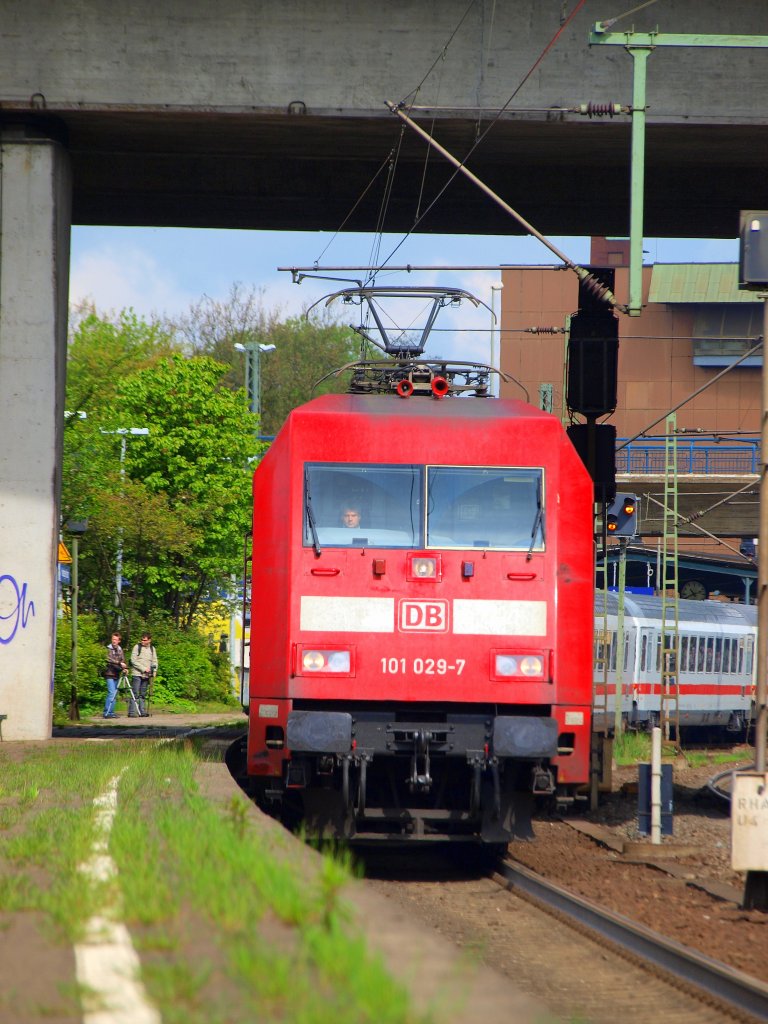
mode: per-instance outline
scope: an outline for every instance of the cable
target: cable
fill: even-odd
[[[657,0],[645,0],[645,2],[640,4],[634,8],[627,11],[622,14],[610,19],[600,22],[601,27],[604,29],[611,27],[618,21],[635,13],[657,2]]]
[[[587,0],[578,0],[576,7],[561,25],[550,41],[542,51],[539,56],[485,130],[475,141],[456,169],[426,209],[414,222],[412,226],[397,245],[383,262],[382,266],[386,265],[403,244],[418,225],[427,215],[443,195],[467,161],[499,120],[504,112],[543,60],[565,29],[584,5]],[[408,106],[403,99],[398,106]]]
[[[320,260],[341,231],[367,193],[373,185],[384,168],[388,166],[392,159],[396,149],[398,149],[402,138],[403,132],[401,129],[399,146],[393,148],[384,160],[351,208],[347,215],[342,222],[315,261],[314,262],[316,268]]]
[[[470,11],[476,4],[478,0],[471,0],[448,40],[439,53],[430,67],[417,86],[403,97],[403,101],[407,106],[406,100],[411,96],[415,98],[418,93],[440,60],[444,59],[450,46],[463,24]]]

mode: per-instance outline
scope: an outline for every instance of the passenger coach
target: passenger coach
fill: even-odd
[[[712,601],[679,600],[678,605],[678,701],[680,727],[713,727],[729,732],[746,732],[752,717],[755,689],[755,666],[757,611],[755,606]],[[607,703],[609,727],[613,724],[618,672],[621,668],[621,704],[624,723],[627,727],[648,729],[659,723],[661,698],[661,598],[648,595],[625,595],[623,652],[618,651],[618,596],[608,592],[607,619],[603,616],[604,593],[597,593],[595,635],[595,686],[602,693],[607,668]],[[672,604],[667,605],[668,632],[674,631]],[[596,715],[596,726],[602,726],[601,716]]]
[[[251,789],[264,806],[291,822],[304,818],[310,827],[359,840],[387,837],[464,837],[497,844],[527,830],[531,797],[540,793],[566,802],[588,781],[591,722],[593,599],[592,483],[557,418],[518,401],[446,397],[411,396],[408,386],[391,395],[327,395],[293,411],[255,473],[249,719],[247,766]]]

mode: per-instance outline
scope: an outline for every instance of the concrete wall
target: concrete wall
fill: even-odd
[[[391,151],[397,150],[397,170],[386,208],[385,231],[411,230],[419,199],[440,193],[449,174],[441,157],[425,161],[425,143],[396,122],[384,101],[416,103],[413,113],[456,155],[466,155],[503,105],[510,105],[472,154],[471,168],[539,229],[551,234],[623,234],[628,226],[629,115],[588,119],[573,111],[582,103],[631,105],[633,62],[621,46],[589,46],[594,18],[611,18],[628,10],[621,0],[584,5],[567,25],[562,24],[577,0],[479,0],[469,7],[466,0],[312,0],[222,0],[214,5],[202,0],[141,0],[123,5],[107,0],[4,0],[0,49],[0,117],[49,118],[69,141],[73,170],[73,215],[76,222],[283,229],[373,231],[381,221],[384,187],[369,188]],[[739,210],[768,207],[764,154],[768,149],[768,49],[656,48],[648,61],[646,231],[647,235],[736,237]],[[667,33],[765,33],[765,0],[666,0],[618,21],[613,29],[661,30]],[[522,232],[519,225],[459,176],[416,230],[506,234]]]
[[[67,155],[57,143],[5,132],[0,138],[0,375],[3,385],[0,407],[0,691],[0,714],[8,715],[1,731],[4,739],[40,739],[50,735],[54,632],[56,623],[55,590],[67,310],[70,184]]]
[[[0,99],[53,108],[77,104],[90,108],[113,105],[221,111],[266,108],[282,111],[298,99],[314,114],[377,112],[386,118],[384,99],[398,100],[411,94],[459,27],[445,55],[420,92],[416,102],[449,106],[504,104],[576,3],[559,0],[481,0],[467,13],[467,0],[270,0],[162,0],[117,4],[110,0],[4,0],[0,52]],[[650,117],[763,117],[768,61],[758,51],[656,51],[649,78]],[[546,107],[584,101],[627,100],[632,62],[621,49],[589,48],[587,36],[595,20],[624,14],[629,6],[621,0],[608,0],[583,7],[513,103],[513,107]],[[767,31],[764,0],[731,0],[726,8],[715,0],[666,0],[618,21],[613,30],[715,33],[758,34]]]

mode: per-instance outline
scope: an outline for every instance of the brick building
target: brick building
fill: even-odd
[[[754,354],[716,380],[730,363],[754,348],[762,334],[763,306],[753,293],[739,290],[737,264],[656,264],[643,267],[643,313],[638,318],[620,314],[617,407],[614,415],[600,419],[617,428],[617,487],[640,496],[640,533],[645,544],[654,546],[663,530],[664,440],[667,414],[676,407],[679,510],[683,516],[694,516],[694,524],[680,522],[681,548],[731,558],[737,568],[752,564],[738,555],[741,540],[758,534],[759,443],[762,399],[761,380],[762,354]],[[524,397],[568,421],[565,400],[566,332],[568,317],[578,309],[578,279],[572,271],[549,266],[503,268],[500,331],[501,370],[518,381],[500,384],[503,397]],[[615,293],[620,303],[628,300],[628,241],[593,238],[590,265],[615,268]],[[532,333],[531,328],[556,329],[559,333]]]

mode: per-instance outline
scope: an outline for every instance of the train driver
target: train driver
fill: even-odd
[[[360,512],[358,507],[353,504],[344,504],[341,510],[341,522],[343,527],[354,529],[360,527]]]

